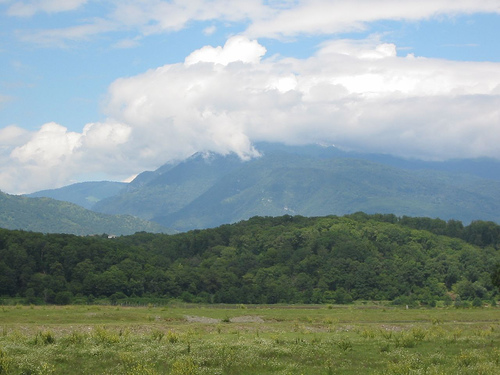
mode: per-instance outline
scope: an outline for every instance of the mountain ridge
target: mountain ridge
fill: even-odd
[[[245,161],[232,154],[224,156],[212,153],[198,153],[183,161],[165,164],[154,171],[145,171],[116,194],[101,199],[92,206],[94,211],[111,214],[128,214],[182,231],[206,228],[247,219],[253,216],[277,216],[285,214],[313,216],[334,214],[339,215],[362,211],[370,213],[394,213],[398,215],[423,216],[464,221],[483,220],[500,221],[500,162],[492,159],[481,159],[441,162],[402,159],[388,155],[359,153],[341,150],[332,146],[309,145],[305,146],[291,146],[280,144],[261,143],[256,146],[262,156]]]

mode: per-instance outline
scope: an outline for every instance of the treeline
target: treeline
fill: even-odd
[[[396,303],[434,305],[437,300],[458,303],[496,299],[498,291],[491,276],[500,262],[500,226],[494,223],[478,221],[465,226],[460,221],[423,218],[397,217],[393,215],[370,215],[358,213],[352,215],[309,218],[299,216],[257,217],[235,224],[172,235],[141,233],[111,239],[107,236],[83,237],[61,234],[44,234],[0,229],[0,297],[22,297],[26,303],[58,303],[91,302],[96,298],[106,298],[112,302],[145,298],[175,298],[190,302],[223,303],[346,303],[356,300],[390,300]]]

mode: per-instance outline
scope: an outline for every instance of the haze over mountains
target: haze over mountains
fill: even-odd
[[[263,143],[255,146],[263,155],[244,162],[235,155],[197,154],[182,162],[162,165],[158,170],[141,173],[129,184],[102,182],[76,184],[63,188],[35,193],[31,196],[44,196],[73,202],[101,213],[114,214],[128,214],[180,231],[211,227],[243,220],[253,216],[277,216],[285,214],[306,216],[339,215],[361,211],[369,213],[393,213],[397,215],[438,217],[445,220],[456,219],[468,223],[474,220],[488,220],[500,222],[500,162],[492,159],[458,160],[443,162],[429,162],[402,159],[385,155],[372,155],[346,152],[333,147],[311,146],[290,146]]]

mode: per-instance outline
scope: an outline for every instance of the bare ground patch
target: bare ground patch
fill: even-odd
[[[207,317],[197,316],[186,315],[185,317],[186,321],[191,322],[211,324],[221,323],[223,321],[220,319],[211,318]],[[230,322],[235,323],[264,323],[264,321],[261,317],[257,316],[240,316],[238,317],[234,317],[229,319]]]

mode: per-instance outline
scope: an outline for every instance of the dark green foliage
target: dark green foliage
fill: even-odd
[[[71,304],[73,296],[73,294],[69,291],[61,291],[56,294],[54,300],[55,304],[62,305],[66,305]]]
[[[491,276],[493,285],[500,289],[500,263],[497,263],[493,269]]]
[[[117,238],[97,237],[83,237],[61,234],[44,234],[0,229],[0,294],[4,296],[23,296],[25,301],[65,304],[103,298],[116,303],[141,299],[175,298],[188,302],[221,303],[350,303],[355,300],[393,300],[395,304],[435,306],[439,300],[460,307],[495,298],[500,278],[500,255],[496,238],[498,224],[477,222],[464,227],[461,223],[424,218],[399,218],[394,215],[357,213],[343,217],[334,216],[310,218],[300,216],[254,217],[249,220],[212,229],[192,231],[175,235],[153,234],[143,232]],[[470,236],[476,228],[481,228],[482,245],[478,246],[476,236]],[[435,234],[453,233],[453,237]]]

